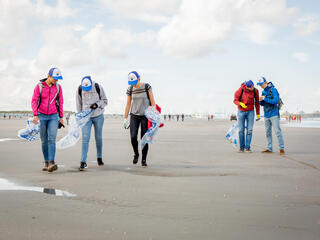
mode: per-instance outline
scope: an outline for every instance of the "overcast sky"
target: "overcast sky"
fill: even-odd
[[[96,0],[92,1],[78,0],[0,0],[0,110],[29,110],[33,90],[39,79],[44,78],[51,67],[60,67],[64,79],[60,83],[63,88],[65,100],[65,110],[75,110],[75,94],[82,77],[91,74],[92,79],[102,84],[109,99],[107,113],[123,113],[126,100],[127,74],[134,69],[141,74],[142,81],[148,82],[152,86],[156,101],[166,113],[184,112],[188,113],[237,112],[233,100],[233,95],[243,81],[251,79],[256,83],[259,76],[264,76],[275,84],[284,102],[284,109],[294,112],[303,109],[308,112],[320,109],[320,1],[316,0],[168,0]]]

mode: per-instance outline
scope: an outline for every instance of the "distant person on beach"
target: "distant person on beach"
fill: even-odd
[[[181,115],[182,121],[184,121],[184,116],[185,118],[184,114]]]
[[[69,125],[70,113],[68,113],[66,117],[67,125]]]
[[[235,92],[234,97],[234,102],[238,107],[238,117],[239,133],[239,137],[240,147],[239,152],[252,152],[250,147],[252,138],[253,127],[254,123],[254,107],[256,111],[257,120],[260,120],[259,92],[254,86],[253,80],[248,80],[241,84],[241,87]],[[245,135],[245,125],[247,129],[246,136]]]
[[[104,122],[104,109],[108,102],[108,101],[103,88],[101,85],[93,81],[90,76],[86,76],[81,79],[81,84],[78,88],[76,94],[76,98],[77,112],[92,109],[93,111],[91,115],[90,120],[86,123],[82,129],[82,147],[81,160],[80,164],[79,171],[83,171],[87,166],[86,160],[88,151],[92,125],[94,126],[95,140],[96,143],[97,159],[98,166],[103,166],[104,164],[102,158],[102,148],[103,144],[102,137],[102,133]]]
[[[40,135],[42,146],[42,150],[44,158],[45,164],[42,170],[50,172],[57,170],[58,168],[57,164],[55,163],[56,139],[58,127],[63,125],[63,98],[62,87],[58,83],[58,81],[63,79],[61,73],[61,71],[57,68],[51,68],[48,73],[48,77],[41,80],[40,81],[35,88],[34,91],[31,104],[33,113],[33,121],[36,125],[40,119]]]
[[[257,84],[263,89],[262,96],[258,99],[260,100],[260,104],[264,109],[264,116],[266,132],[267,144],[267,149],[261,152],[264,153],[272,153],[273,149],[272,138],[272,127],[274,128],[278,141],[279,149],[281,154],[285,154],[284,147],[284,142],[282,132],[280,126],[280,117],[278,105],[279,101],[279,94],[277,90],[271,82],[267,82],[267,80],[263,77],[259,79]]]
[[[169,118],[169,122],[171,119],[171,114],[169,114],[168,116]]]
[[[179,116],[181,115],[177,114],[177,121],[179,121]]]
[[[134,153],[133,164],[137,164],[139,159],[138,142],[138,130],[141,125],[141,139],[148,129],[148,120],[145,115],[145,111],[150,105],[155,107],[155,102],[151,86],[147,83],[142,83],[139,74],[135,71],[129,73],[128,78],[128,82],[129,86],[127,90],[127,101],[125,109],[125,117],[123,125],[125,129],[128,128],[129,124],[128,116],[130,110],[130,130],[131,142],[133,149]],[[147,162],[148,144],[146,144],[142,150],[142,159],[141,163],[142,167],[147,167]]]

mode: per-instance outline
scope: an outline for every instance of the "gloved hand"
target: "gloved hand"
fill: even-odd
[[[260,120],[260,116],[259,113],[256,117],[256,121],[259,121]]]
[[[243,103],[241,101],[239,105],[243,108],[247,108],[247,106]]]
[[[97,103],[95,103],[91,105],[90,108],[94,110],[97,108],[98,108],[98,107]]]
[[[62,127],[65,128],[64,124],[60,122],[59,121],[58,129],[61,129]]]
[[[128,129],[130,127],[128,118],[125,118],[123,124],[124,129]]]

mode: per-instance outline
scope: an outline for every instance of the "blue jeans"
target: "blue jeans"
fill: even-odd
[[[56,139],[58,127],[58,116],[57,114],[53,114],[49,115],[39,113],[40,127],[40,136],[42,144],[42,150],[45,162],[52,161],[54,161],[55,157],[56,147]]]
[[[104,116],[103,114],[99,115],[100,116],[90,118],[90,119],[82,129],[82,147],[81,162],[86,162],[89,145],[91,130],[92,125],[94,125],[95,137],[97,154],[97,158],[102,158],[102,132],[104,121]]]
[[[238,119],[239,131],[239,135],[240,149],[250,149],[250,146],[252,138],[252,134],[254,122],[254,111],[240,111],[239,109],[238,114]],[[245,136],[245,128],[247,128],[246,137]]]
[[[284,142],[282,132],[280,126],[280,121],[279,116],[272,116],[274,117],[266,118],[265,119],[266,134],[267,140],[267,149],[270,151],[272,151],[273,146],[272,141],[272,125],[274,128],[275,132],[278,139],[279,149],[282,150],[284,149]]]

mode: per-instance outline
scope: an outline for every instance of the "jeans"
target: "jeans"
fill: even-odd
[[[54,161],[55,157],[56,147],[56,139],[58,127],[58,116],[57,114],[53,114],[49,115],[39,113],[40,127],[40,135],[42,146],[42,150],[45,162],[52,161]]]
[[[97,154],[97,158],[102,158],[102,144],[103,146],[102,139],[102,132],[104,121],[104,116],[103,114],[99,115],[100,116],[90,118],[90,119],[82,129],[82,147],[81,162],[86,162],[89,145],[91,130],[92,125],[94,125],[95,137]]]
[[[138,142],[137,137],[138,139],[138,133],[139,127],[141,124],[141,138],[142,138],[148,129],[148,119],[144,116],[140,116],[132,114],[131,113],[130,122],[130,130],[131,142],[135,155],[139,155],[138,148]],[[148,151],[148,144],[146,144],[142,150],[142,160],[146,160]]]
[[[282,150],[284,149],[284,142],[282,132],[280,126],[280,120],[279,116],[272,116],[274,117],[266,118],[265,119],[266,136],[267,140],[267,149],[270,151],[272,151],[273,146],[272,141],[272,125],[274,129],[277,137],[278,139],[279,149]]]
[[[240,149],[250,149],[250,146],[252,138],[252,134],[254,122],[254,111],[240,111],[239,109],[238,114],[238,119],[239,131],[239,135]],[[245,136],[245,128],[247,128],[246,137]]]

